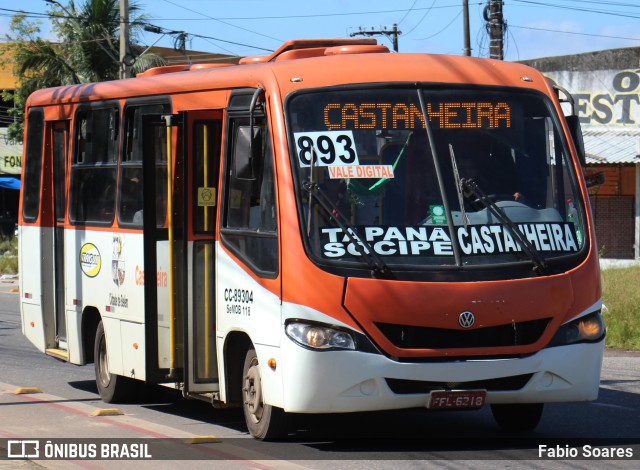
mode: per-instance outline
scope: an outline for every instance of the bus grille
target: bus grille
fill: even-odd
[[[440,349],[463,348],[503,347],[534,344],[541,336],[552,318],[545,318],[535,320],[488,327],[465,330],[459,330],[381,323],[376,323],[376,325],[389,341],[398,348],[411,349]]]
[[[413,394],[428,393],[435,390],[464,390],[483,389],[489,391],[512,391],[522,389],[528,382],[531,378],[533,374],[526,374],[514,376],[484,380],[455,383],[451,383],[411,380],[386,378],[385,381],[393,393],[398,394]]]

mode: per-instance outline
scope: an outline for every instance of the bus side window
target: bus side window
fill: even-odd
[[[121,225],[142,228],[143,222],[143,179],[142,162],[143,158],[142,133],[142,116],[146,114],[160,114],[168,112],[168,106],[161,104],[147,104],[138,106],[129,106],[125,108],[123,137],[124,143],[120,165],[118,204],[118,220]],[[157,165],[156,185],[157,215],[157,223],[159,227],[164,224],[166,208],[166,135],[163,129],[158,128],[154,135],[155,143],[154,148],[158,154],[155,158]]]
[[[117,106],[113,105],[97,105],[89,108],[80,108],[76,114],[75,121],[75,135],[74,158],[71,171],[70,208],[70,220],[76,224],[99,225],[107,225],[113,221],[115,202],[116,163],[117,159],[119,114]]]
[[[224,204],[224,223],[221,231],[223,240],[259,274],[272,275],[277,272],[278,262],[277,222],[275,196],[275,187],[272,146],[268,127],[265,120],[257,119],[254,128],[254,144],[260,147],[259,161],[253,163],[254,173],[251,177],[235,174],[235,158],[246,159],[246,155],[242,156],[238,152],[248,152],[249,123],[247,119],[236,119],[231,126],[231,144],[228,148],[226,185]]]
[[[32,109],[29,113],[27,121],[26,158],[22,195],[23,199],[23,217],[25,221],[32,222],[36,221],[39,209],[41,180],[43,140],[44,132],[44,112],[40,109]]]

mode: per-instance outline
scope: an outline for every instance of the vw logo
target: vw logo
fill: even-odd
[[[473,313],[469,311],[465,311],[461,313],[460,314],[458,320],[461,327],[465,328],[465,329],[469,328],[473,326],[475,322],[475,317]]]

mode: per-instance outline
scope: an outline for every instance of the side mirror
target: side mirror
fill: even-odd
[[[578,115],[570,115],[565,117],[570,133],[576,149],[581,166],[586,166],[586,152],[580,123]]]

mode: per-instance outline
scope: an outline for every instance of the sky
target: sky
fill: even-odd
[[[197,51],[244,56],[268,54],[288,39],[346,37],[365,31],[390,31],[396,23],[401,34],[398,39],[400,52],[463,54],[463,0],[321,0],[317,1],[291,0],[138,0],[137,4],[146,15],[148,23],[164,29],[187,32],[186,48]],[[505,59],[512,61],[616,48],[640,46],[640,0],[504,0],[503,15],[507,25],[505,40]],[[489,57],[489,40],[482,14],[488,0],[468,0],[472,56]],[[48,12],[48,4],[43,0],[0,0],[0,36],[4,41],[11,17],[19,9],[29,13],[42,14]],[[145,32],[140,38],[141,44],[173,47],[174,36]],[[50,29],[50,20],[41,18],[42,37],[55,41]],[[392,48],[391,40],[386,35],[376,35],[378,42]],[[68,0],[59,0],[61,4],[67,5]],[[78,5],[84,0],[75,0]]]

